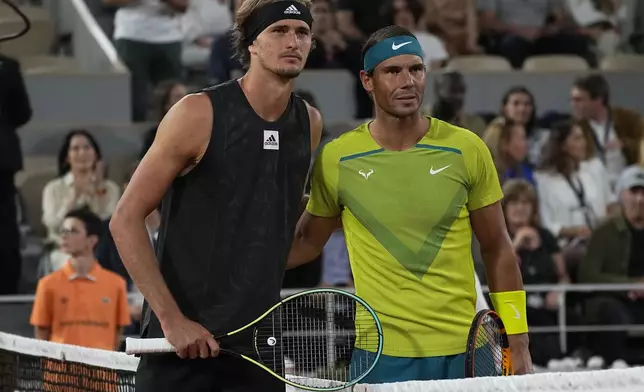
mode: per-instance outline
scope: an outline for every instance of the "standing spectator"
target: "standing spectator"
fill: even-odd
[[[586,76],[578,78],[573,85],[571,93],[572,110],[575,117],[581,121],[581,127],[591,140],[587,147],[589,154],[595,154],[604,162],[612,187],[614,187],[616,180],[625,167],[639,162],[642,157],[641,144],[644,137],[644,120],[636,111],[610,106],[610,88],[604,76],[598,73],[593,73]]]
[[[423,12],[423,6],[420,0],[386,0],[381,13],[385,22],[389,25],[396,25],[404,28],[413,33],[416,37],[420,45],[424,55],[424,62],[428,67],[428,69],[438,69],[443,67],[447,62],[449,56],[443,42],[435,35],[429,33],[421,24],[421,20]]]
[[[588,157],[586,148],[588,141],[580,126],[575,123],[566,122],[557,124],[553,127],[541,168],[535,174],[540,205],[540,214],[542,225],[558,238],[568,265],[568,269],[572,275],[585,252],[588,238],[592,229],[607,216],[609,205],[613,198],[603,166],[598,158]]]
[[[191,0],[186,13],[181,18],[184,39],[182,51],[182,62],[184,66],[194,69],[204,69],[208,61],[213,43],[216,38],[226,33],[232,26],[232,15],[228,6],[224,0]]]
[[[592,67],[597,62],[592,55],[587,38],[577,32],[570,24],[570,18],[560,0],[481,0],[479,4],[482,11],[482,26],[488,42],[488,52],[497,53],[507,58],[514,68],[521,68],[525,59],[531,55],[548,54],[575,54],[587,60]]]
[[[20,248],[20,233],[18,225],[16,202],[16,190],[14,180],[15,173],[22,170],[23,163],[20,143],[17,130],[31,119],[32,113],[29,99],[23,79],[19,63],[13,59],[0,54],[0,200],[0,295],[7,294],[18,294],[22,263]]]
[[[575,21],[580,27],[581,32],[593,41],[601,57],[608,56],[616,54],[620,45],[624,42],[621,32],[629,17],[626,5],[620,0],[566,0],[567,7]]]
[[[503,96],[501,105],[500,116],[511,120],[516,124],[524,127],[528,141],[528,160],[533,164],[538,165],[541,160],[542,151],[548,139],[548,132],[542,129],[537,126],[536,115],[537,110],[534,96],[526,87],[520,86],[513,86]]]
[[[425,0],[425,10],[424,17],[428,30],[438,35],[446,45],[449,56],[454,56],[478,54],[484,50],[478,45],[479,37],[479,30],[476,0]]]
[[[500,182],[503,184],[506,180],[516,178],[524,179],[533,186],[535,185],[532,166],[527,162],[527,144],[526,131],[523,125],[518,124],[509,119],[501,118],[496,118],[490,125],[486,131],[483,138],[491,152],[496,167],[499,173]]]
[[[131,73],[131,89],[133,122],[145,121],[147,116],[149,84],[156,86],[160,81],[170,79],[179,79],[182,75],[182,65],[181,60],[183,36],[181,21],[181,16],[187,8],[188,0],[103,0],[104,4],[114,6],[120,6],[115,15],[115,27],[114,34],[115,46],[119,54]]]
[[[619,179],[617,189],[623,212],[598,226],[591,236],[587,255],[579,270],[579,279],[580,283],[601,284],[644,283],[644,169],[640,166],[634,165],[624,170]],[[644,324],[644,290],[635,290],[627,293],[609,292],[594,293],[586,302],[586,316],[591,324],[609,325]],[[626,358],[626,345],[627,335],[625,331],[596,333],[591,341],[593,351],[604,358],[608,364]]]
[[[465,98],[467,90],[463,75],[460,72],[453,70],[441,72],[435,79],[434,84],[434,92],[436,99],[431,110],[431,115],[439,119],[464,128],[471,131],[481,137],[486,127],[485,121],[479,116],[472,113],[468,113],[465,109]]]
[[[38,284],[30,322],[35,328],[35,338],[54,342],[107,350],[116,350],[119,346],[122,328],[130,324],[130,320],[125,282],[123,278],[102,268],[94,259],[94,249],[101,234],[101,219],[86,209],[69,212],[66,216],[61,229],[62,238],[61,247],[70,257],[63,268],[41,279]]]
[[[43,222],[48,231],[47,239],[53,249],[45,258],[42,263],[45,273],[51,270],[58,270],[70,256],[62,252],[59,248],[61,238],[59,232],[64,219],[68,212],[86,206],[103,220],[109,219],[120,197],[120,190],[117,184],[110,180],[105,178],[105,168],[102,162],[101,151],[95,139],[87,131],[81,130],[70,131],[66,137],[59,153],[59,177],[49,182],[43,190]]]
[[[316,44],[309,55],[305,67],[314,69],[327,68],[345,68],[350,70],[356,76],[361,68],[360,60],[361,42],[345,38],[336,28],[333,6],[330,0],[316,0],[311,7],[311,11],[314,21],[312,28],[313,36]]]
[[[336,14],[338,30],[347,38],[364,43],[367,37],[382,27],[386,26],[386,23],[381,16],[380,11],[385,0],[354,1],[356,0],[338,0]]]
[[[233,78],[236,71],[242,74],[243,67],[240,61],[235,54],[235,50],[233,46],[234,31],[231,27],[225,33],[214,40],[210,53],[209,68],[209,74],[212,79],[212,84],[217,84],[225,82]],[[233,0],[232,7],[232,15],[234,15],[244,0]]]

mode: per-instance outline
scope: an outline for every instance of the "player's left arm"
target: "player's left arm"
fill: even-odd
[[[526,298],[518,262],[507,229],[500,201],[503,197],[496,169],[489,150],[481,140],[476,138],[474,148],[467,154],[466,159],[470,180],[468,203],[472,228],[480,244],[481,253],[485,266],[487,279],[490,290],[490,297],[494,308],[503,321],[510,341],[514,371],[518,374],[532,373],[532,365],[528,349],[528,330],[526,316]]]
[[[307,103],[306,104],[309,116],[310,126],[310,131],[311,153],[312,153],[317,149],[320,143],[322,134],[323,126],[323,120],[321,114],[318,109],[315,108]]]

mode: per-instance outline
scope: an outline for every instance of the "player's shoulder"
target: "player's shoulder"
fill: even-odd
[[[486,146],[482,139],[475,133],[467,129],[432,117],[431,120],[434,123],[432,127],[436,130],[435,134],[445,142],[448,146],[457,150],[464,154],[475,152]]]
[[[373,142],[369,133],[368,126],[369,122],[365,122],[352,129],[347,131],[330,141],[322,148],[321,153],[327,159],[338,162],[343,158],[373,150]]]

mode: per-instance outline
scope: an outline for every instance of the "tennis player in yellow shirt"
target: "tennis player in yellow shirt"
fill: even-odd
[[[403,28],[392,26],[379,30],[370,37],[363,50],[362,84],[374,100],[376,112],[375,120],[346,133],[324,147],[315,161],[309,202],[297,228],[296,238],[289,259],[289,269],[317,257],[341,218],[357,293],[375,309],[383,325],[384,351],[376,366],[363,382],[373,383],[462,378],[468,331],[476,312],[475,274],[471,252],[472,233],[476,234],[480,243],[494,307],[504,321],[509,337],[515,374],[532,373],[532,364],[528,349],[525,294],[518,264],[509,239],[501,206],[502,192],[490,152],[480,138],[472,132],[420,114],[426,80],[426,71],[420,46],[413,34]],[[369,354],[356,348],[352,361]]]

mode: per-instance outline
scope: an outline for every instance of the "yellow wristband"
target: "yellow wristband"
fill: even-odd
[[[515,291],[490,293],[490,297],[495,311],[498,313],[502,320],[508,335],[527,333],[528,329],[526,314],[526,292],[521,290],[522,291]]]

